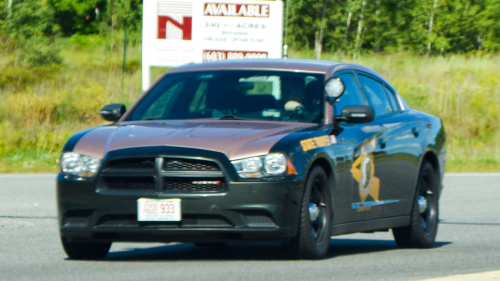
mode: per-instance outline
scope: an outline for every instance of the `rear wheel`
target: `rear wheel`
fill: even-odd
[[[328,250],[330,241],[331,231],[332,209],[330,191],[328,184],[328,179],[324,171],[321,167],[315,167],[309,174],[305,187],[301,211],[298,235],[292,239],[288,245],[296,257],[311,259],[318,259],[324,257]]]
[[[417,185],[415,199],[414,199],[410,225],[406,227],[398,228],[393,229],[393,235],[398,246],[404,248],[430,248],[434,244],[437,233],[438,223],[438,203],[439,177],[433,167],[429,162],[425,161],[422,165]]]
[[[104,243],[82,242],[71,242],[65,238],[61,238],[62,243],[64,250],[70,259],[85,260],[90,260],[103,259],[108,253],[112,243]]]

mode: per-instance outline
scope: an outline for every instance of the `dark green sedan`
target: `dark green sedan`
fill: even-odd
[[[328,251],[331,236],[359,232],[392,230],[397,244],[401,247],[430,248],[434,243],[438,226],[438,204],[446,162],[445,130],[439,118],[411,108],[391,85],[380,75],[369,68],[353,64],[308,60],[268,59],[227,61],[185,65],[169,70],[127,110],[123,104],[107,104],[99,113],[112,124],[89,129],[78,133],[68,140],[62,152],[57,180],[57,196],[60,236],[67,255],[73,259],[100,259],[106,256],[113,242],[187,242],[200,246],[255,241],[282,242],[292,257],[319,259]]]

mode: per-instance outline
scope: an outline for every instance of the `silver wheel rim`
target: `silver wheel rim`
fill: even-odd
[[[419,210],[419,211],[421,214],[425,212],[427,208],[427,199],[423,196],[419,196],[418,202]]]
[[[312,203],[310,203],[309,206],[309,213],[311,222],[316,220],[318,218],[319,214],[319,209],[316,204]]]

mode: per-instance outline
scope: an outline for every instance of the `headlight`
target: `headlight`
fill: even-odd
[[[71,152],[67,152],[62,154],[61,159],[61,169],[63,173],[72,175],[76,176],[89,178],[94,176],[97,172],[100,166],[101,162],[99,159],[91,158],[93,157],[86,156]]]
[[[241,160],[231,161],[240,176],[244,178],[259,178],[269,176],[274,176],[296,174],[295,169],[291,163],[284,154],[274,153],[264,156],[247,158]]]
[[[275,175],[284,173],[286,171],[287,167],[287,161],[286,157],[282,154],[270,154],[265,157],[265,169],[266,173]]]

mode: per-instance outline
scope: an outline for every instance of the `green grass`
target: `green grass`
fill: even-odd
[[[102,39],[81,37],[76,40],[65,39],[58,42],[62,50],[63,66],[31,67],[17,63],[13,52],[0,48],[0,117],[0,173],[23,172],[57,172],[56,161],[65,142],[72,134],[80,130],[105,123],[98,114],[99,109],[107,103],[120,102],[129,106],[141,93],[141,46],[129,46],[124,84],[122,89],[122,49],[116,46],[112,53]],[[418,56],[404,53],[368,55],[358,58],[355,62],[372,68],[388,79],[412,107],[441,117],[445,123],[448,139],[448,172],[461,172],[500,171],[500,60],[500,55],[459,55],[446,57]],[[354,62],[352,57],[335,53],[322,55],[324,60]],[[292,52],[289,57],[302,58],[314,58],[313,51]],[[157,68],[152,71],[153,80],[160,76],[167,68]]]

